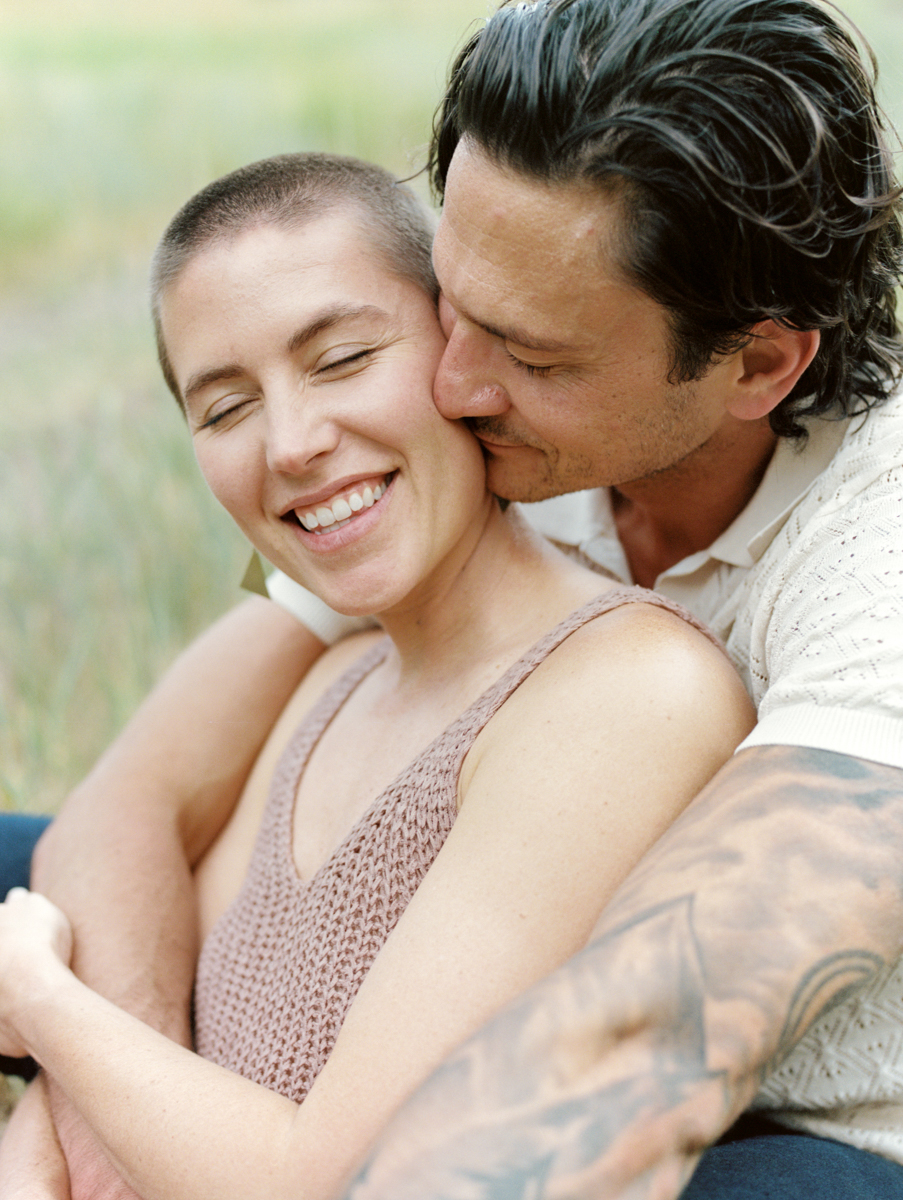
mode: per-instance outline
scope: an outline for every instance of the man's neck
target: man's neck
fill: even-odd
[[[753,496],[771,459],[777,440],[765,420],[754,422],[729,421],[706,443],[672,468],[612,489],[612,507],[618,534],[636,584],[652,588],[660,574],[687,556],[708,548],[730,525]]]

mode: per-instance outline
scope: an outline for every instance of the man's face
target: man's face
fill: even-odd
[[[623,279],[616,265],[618,206],[598,190],[579,183],[553,185],[501,168],[470,143],[456,149],[448,174],[444,208],[434,247],[434,261],[443,293],[440,314],[449,342],[436,377],[435,404],[446,418],[465,417],[485,448],[490,488],[502,497],[530,501],[589,487],[619,485],[653,476],[679,463],[710,439],[725,420],[725,382],[738,371],[733,357],[716,364],[702,380],[681,386],[669,383],[669,328],[665,309]]]

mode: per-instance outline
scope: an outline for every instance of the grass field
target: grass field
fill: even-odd
[[[255,158],[292,149],[331,149],[372,158],[405,175],[419,167],[450,54],[480,6],[473,0],[160,0],[152,6],[124,6],[109,0],[5,0],[0,15],[0,356],[3,384],[0,419],[0,805],[13,808],[54,809],[182,644],[236,599],[247,549],[200,483],[182,420],[158,377],[146,313],[145,271],[155,240],[178,205],[209,179]]]
[[[404,175],[421,166],[431,116],[451,53],[470,24],[487,13],[487,0],[160,0],[153,5],[123,5],[113,0],[4,0],[0,16],[0,366],[4,386],[0,402],[0,807],[53,810],[181,645],[236,599],[247,550],[200,484],[181,419],[157,377],[144,298],[145,268],[156,238],[175,208],[205,181],[254,158],[292,149],[331,149],[375,159]],[[878,46],[886,77],[885,99],[896,120],[903,118],[903,16],[897,0],[852,0],[846,7]]]

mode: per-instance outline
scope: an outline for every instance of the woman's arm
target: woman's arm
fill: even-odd
[[[446,1054],[502,1005],[553,969],[584,943],[607,899],[631,866],[723,761],[751,723],[751,709],[721,653],[671,615],[640,607],[620,611],[570,637],[513,696],[478,739],[465,765],[462,811],[432,869],[368,975],[347,1018],[331,1058],[301,1109],[159,1038],[79,986],[60,966],[31,988],[32,1004],[19,1003],[12,1020],[31,1050],[49,1067],[97,1131],[134,1186],[147,1200],[196,1200],[221,1193],[232,1197],[328,1197],[337,1194],[392,1112]]]
[[[29,1087],[12,1114],[0,1143],[0,1200],[68,1200],[70,1193],[67,1165],[55,1132],[46,1100],[44,1078],[40,1075]]]
[[[458,1045],[510,1001],[562,964],[587,942],[603,908],[638,860],[713,776],[754,723],[754,709],[725,656],[679,619],[658,609],[636,606],[620,609],[569,637],[506,702],[472,747],[461,774],[462,809],[439,855],[369,972],[345,1020],[335,1048],[304,1105],[308,1121],[319,1120],[324,1131],[336,1126],[332,1146],[342,1163],[354,1163],[399,1104]]]
[[[176,1040],[189,1043],[188,1008],[197,949],[197,916],[190,867],[230,814],[258,750],[295,684],[324,647],[304,626],[272,602],[254,596],[228,614],[183,652],[84,782],[72,794],[39,845],[33,868],[32,887],[50,896],[70,916],[77,933],[76,973],[94,988]],[[108,1200],[126,1194],[74,1110],[54,1088],[54,1113],[72,1174],[74,1193]],[[5,1137],[11,1144],[19,1135],[15,1126]]]

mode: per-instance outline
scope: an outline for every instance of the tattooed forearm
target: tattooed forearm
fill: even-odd
[[[353,1200],[634,1200],[677,1196],[703,1150],[747,1107],[771,1065],[783,1059],[815,1019],[891,963],[903,947],[903,772],[823,752],[777,747],[745,751],[727,767],[638,867],[610,905],[589,947],[474,1037],[419,1091],[394,1122],[351,1192]]]
[[[530,1200],[534,1197],[616,1196],[647,1168],[660,1163],[662,1147],[654,1125],[662,1105],[670,1115],[702,1097],[704,1109],[716,1117],[726,1106],[724,1078],[706,1068],[698,963],[685,900],[653,910],[641,921],[653,952],[668,960],[661,967],[678,982],[662,1018],[676,1034],[666,1037],[642,1017],[642,995],[634,989],[641,966],[626,957],[621,963],[612,939],[603,937],[470,1042],[432,1078],[403,1114],[353,1192],[355,1200],[376,1196],[410,1200],[424,1196],[474,1200]],[[625,1005],[610,1030],[600,1026],[600,979],[613,970],[620,974]],[[689,1119],[681,1143],[692,1159],[704,1144]],[[677,1185],[686,1163],[675,1157],[670,1165]]]

